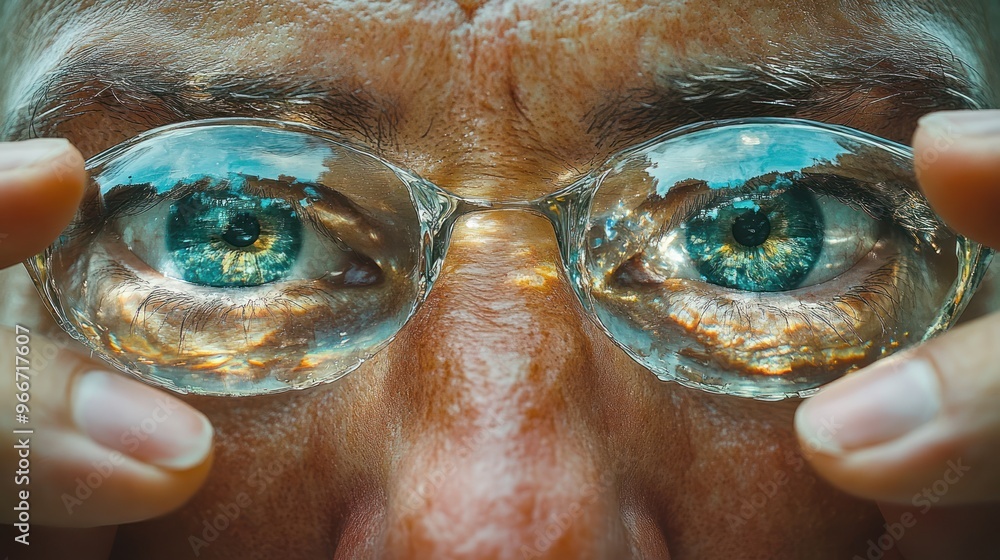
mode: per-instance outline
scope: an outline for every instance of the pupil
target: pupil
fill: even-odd
[[[769,237],[771,230],[771,224],[765,212],[757,210],[753,210],[743,214],[734,220],[732,227],[732,233],[735,240],[742,245],[748,247],[755,247],[764,243]]]
[[[260,233],[260,226],[256,217],[248,213],[242,212],[233,217],[229,222],[224,233],[222,235],[222,239],[233,246],[242,248],[254,244],[259,237]]]

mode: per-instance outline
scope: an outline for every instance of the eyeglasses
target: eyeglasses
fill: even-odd
[[[826,382],[950,327],[982,279],[991,251],[946,229],[917,190],[910,149],[855,130],[795,119],[758,119],[709,122],[680,128],[616,155],[604,165],[549,196],[532,201],[506,203],[461,198],[331,132],[299,124],[255,119],[214,119],[171,125],[142,134],[93,158],[86,164],[92,178],[75,220],[51,247],[27,263],[39,291],[64,329],[118,369],[174,391],[213,395],[254,395],[303,388],[339,379],[386,346],[416,311],[438,276],[456,219],[483,209],[522,209],[546,216],[554,226],[565,274],[587,312],[619,347],[658,377],[705,391],[769,400],[808,395]]]

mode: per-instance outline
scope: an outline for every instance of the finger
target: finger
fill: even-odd
[[[13,523],[29,517],[31,526],[88,527],[132,522],[162,515],[182,505],[197,490],[207,475],[211,459],[212,429],[205,416],[178,399],[122,375],[102,372],[99,365],[41,336],[0,328],[0,362],[11,368],[28,361],[27,376],[15,380],[22,385],[0,393],[0,460],[9,474],[1,490],[14,497],[15,508],[0,509],[0,522]],[[31,433],[14,433],[29,428]]]
[[[36,139],[22,142],[0,143],[0,268],[5,268],[40,252],[55,239],[71,220],[81,200],[85,183],[84,159],[68,141],[61,139]]]
[[[833,484],[860,497],[921,507],[1000,500],[1000,406],[1000,362],[996,357],[996,345],[1000,337],[1000,313],[967,323],[903,355],[882,361],[833,383],[799,406],[795,421],[799,438],[813,467]]]
[[[997,219],[997,210],[1000,206],[1000,110],[984,111],[954,111],[934,113],[922,118],[913,140],[916,173],[922,189],[935,210],[953,229],[971,238],[995,248],[1000,248],[1000,223]]]

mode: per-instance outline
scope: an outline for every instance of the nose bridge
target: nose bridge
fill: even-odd
[[[493,558],[605,557],[593,547],[608,534],[622,534],[616,488],[595,422],[587,418],[594,411],[587,401],[594,332],[561,274],[555,239],[545,220],[532,213],[507,211],[470,214],[458,223],[438,284],[410,328],[401,333],[397,344],[410,349],[394,369],[408,396],[409,417],[403,428],[406,452],[397,461],[389,495],[390,510],[386,557]],[[609,547],[623,546],[623,540],[611,538]],[[626,557],[623,548],[612,557]]]
[[[414,328],[401,332],[424,362],[420,367],[437,370],[453,381],[461,381],[466,389],[482,385],[493,392],[530,385],[532,396],[538,396],[567,386],[562,378],[569,371],[582,366],[591,350],[591,335],[588,320],[562,274],[557,247],[550,226],[533,210],[523,213],[524,205],[464,215],[456,229],[438,281],[420,313],[410,324]]]
[[[592,179],[588,177],[576,181],[554,193],[531,200],[516,199],[508,200],[469,198],[458,196],[431,183],[419,182],[414,184],[419,206],[427,216],[437,216],[432,219],[433,243],[430,254],[433,263],[445,257],[445,252],[453,253],[454,225],[464,219],[473,242],[487,243],[492,239],[499,240],[494,231],[497,223],[532,224],[531,230],[512,240],[521,245],[513,255],[533,254],[546,259],[544,277],[551,280],[558,276],[552,268],[562,266],[570,273],[575,260],[573,240],[581,234],[593,192],[590,186]],[[531,244],[522,243],[529,236]],[[549,228],[543,225],[543,220],[549,222]],[[507,229],[506,233],[519,233]]]

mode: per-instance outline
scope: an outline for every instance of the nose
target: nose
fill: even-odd
[[[382,558],[480,559],[531,558],[628,558],[632,556],[621,509],[618,472],[606,446],[593,401],[596,396],[588,381],[598,361],[597,330],[589,323],[563,277],[551,226],[542,218],[522,212],[499,211],[473,215],[458,224],[438,283],[419,314],[393,343],[393,385],[406,391],[407,412],[401,428],[402,452],[393,460],[388,487],[388,513]]]

